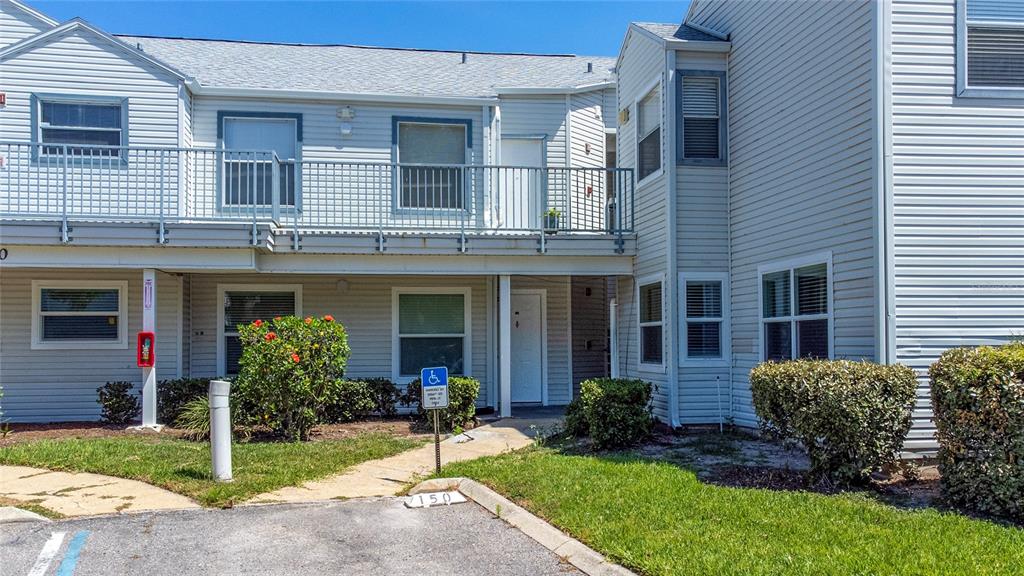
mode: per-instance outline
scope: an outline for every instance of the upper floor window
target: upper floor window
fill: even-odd
[[[464,192],[465,188],[463,167],[467,162],[467,151],[469,147],[469,125],[467,121],[458,121],[433,123],[425,121],[408,121],[398,120],[396,131],[397,161],[401,164],[400,175],[399,206],[405,208],[462,209],[465,205]]]
[[[680,134],[679,156],[681,164],[719,165],[724,163],[726,154],[726,124],[724,100],[725,88],[725,76],[724,72],[706,71],[680,71]]]
[[[831,271],[830,256],[824,256],[791,264],[772,265],[760,268],[762,359],[780,361],[798,358],[831,358],[832,313],[830,291]]]
[[[123,154],[117,147],[127,144],[127,99],[118,98],[83,97],[60,95],[35,95],[33,116],[36,121],[33,128],[36,140],[42,145],[41,150],[44,155],[62,154],[66,147],[68,153],[76,156],[93,157],[119,157]]]
[[[296,164],[301,148],[300,136],[301,130],[300,115],[294,114],[279,115],[248,113],[221,113],[221,134],[224,151],[223,166],[224,206],[272,205],[274,201],[274,170],[276,162],[278,173],[279,206],[294,206],[298,195]]]
[[[1012,97],[1024,97],[1024,0],[957,0],[957,82],[958,94],[963,96]]]
[[[637,103],[637,179],[642,180],[660,170],[661,166],[661,103],[659,87],[655,86],[642,98]]]

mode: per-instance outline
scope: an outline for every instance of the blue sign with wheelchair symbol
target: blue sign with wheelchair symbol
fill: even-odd
[[[421,372],[422,406],[425,409],[440,409],[447,408],[449,403],[448,394],[448,372],[447,367],[433,367],[431,368],[423,368]]]

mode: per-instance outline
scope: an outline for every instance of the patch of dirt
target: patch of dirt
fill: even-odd
[[[160,432],[150,430],[129,430],[124,426],[111,425],[95,422],[68,422],[66,423],[34,424],[10,424],[6,435],[0,434],[0,447],[13,445],[19,443],[47,440],[119,437],[129,435],[154,435],[173,438],[185,438],[185,431],[165,426]],[[339,440],[365,433],[384,433],[403,438],[423,438],[432,437],[432,431],[428,433],[413,427],[414,422],[407,418],[398,417],[389,419],[373,419],[341,424],[322,425],[315,428],[311,435],[310,441]],[[259,431],[254,431],[252,438],[263,439]]]

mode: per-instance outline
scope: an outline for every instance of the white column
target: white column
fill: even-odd
[[[511,411],[511,284],[509,275],[499,275],[499,376],[500,412],[501,417],[511,417]]]
[[[170,350],[161,351],[159,339],[156,335],[156,300],[157,296],[156,273],[155,269],[143,269],[143,331],[154,332],[153,354],[170,353]],[[156,426],[156,366],[148,368],[143,368],[142,411],[142,425],[148,427]]]

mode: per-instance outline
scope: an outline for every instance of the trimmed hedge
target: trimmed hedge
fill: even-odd
[[[353,380],[339,380],[335,381],[329,392],[330,396],[322,411],[318,416],[318,423],[332,424],[350,422],[365,417],[374,409],[375,403],[369,386],[365,381]]]
[[[974,509],[981,512],[1024,519],[1024,342],[1018,342],[1000,347],[960,348],[946,351],[929,369],[934,416],[940,448],[939,459],[942,492],[950,503]]]
[[[448,381],[449,403],[448,408],[440,410],[439,419],[441,428],[446,431],[461,431],[475,419],[476,403],[480,388],[480,383],[477,379],[469,377],[449,376]],[[408,384],[405,394],[402,399],[403,404],[416,407],[418,419],[432,426],[432,417],[428,423],[427,415],[421,405],[422,396],[420,379],[417,378]]]
[[[637,379],[623,379],[601,378],[582,381],[578,405],[571,404],[567,411],[566,420],[567,432],[577,434],[583,430],[587,431],[597,449],[626,447],[638,444],[650,435],[653,423],[650,401],[652,392],[651,383]]]
[[[96,389],[98,396],[97,401],[101,406],[101,420],[106,423],[117,425],[126,425],[138,420],[141,414],[141,406],[139,396],[133,392],[134,384],[126,381],[117,381],[108,383]]]
[[[870,473],[897,462],[905,438],[912,424],[912,411],[917,383],[914,370],[902,365],[885,365],[844,360],[797,360],[782,363],[766,362],[754,368],[749,376],[755,411],[765,432],[773,436],[801,442],[809,455],[812,479],[827,478],[840,483],[862,483]]]
[[[160,423],[176,425],[177,421],[187,404],[199,398],[208,396],[210,378],[178,378],[180,379],[163,380],[157,383],[157,418]]]
[[[369,378],[361,380],[367,385],[369,394],[374,405],[372,412],[382,417],[394,417],[397,413],[397,405],[401,398],[401,393],[397,386],[389,379],[385,378]]]

